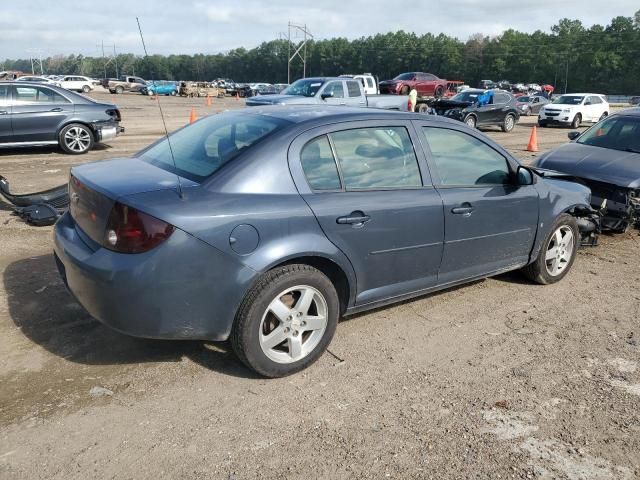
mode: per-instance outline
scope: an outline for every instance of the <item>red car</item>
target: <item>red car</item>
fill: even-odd
[[[447,89],[447,80],[439,78],[433,74],[418,72],[410,72],[398,75],[392,80],[381,81],[379,85],[381,94],[397,94],[408,95],[411,89],[415,89],[420,97],[432,96],[438,98],[442,97],[445,93]]]

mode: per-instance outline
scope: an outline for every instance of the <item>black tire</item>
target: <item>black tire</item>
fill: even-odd
[[[403,86],[401,89],[400,94],[403,95],[408,95],[410,92],[410,88],[407,86]]]
[[[434,97],[437,99],[441,99],[444,94],[444,89],[442,86],[438,86],[440,87],[437,87],[434,93]]]
[[[86,153],[92,149],[95,141],[93,131],[86,125],[77,123],[73,123],[65,126],[59,133],[58,138],[59,146],[65,153],[77,155]]]
[[[176,96],[176,91],[174,90],[175,91],[171,91],[170,95],[172,96]]]
[[[92,90],[91,89],[88,85],[84,85],[82,88],[82,92],[84,93],[88,93]]]
[[[512,132],[516,124],[515,117],[513,114],[507,114],[505,117],[501,126],[502,131],[506,133],[508,133]]]
[[[322,272],[310,266],[301,264],[291,264],[271,270],[263,275],[245,297],[237,312],[230,338],[232,346],[236,354],[243,363],[263,376],[271,378],[287,376],[303,369],[315,362],[323,353],[333,338],[339,318],[339,300],[334,285]],[[321,294],[326,303],[326,326],[321,338],[315,347],[299,360],[288,363],[279,363],[268,357],[260,343],[261,328],[264,328],[263,317],[267,314],[270,303],[286,289],[301,285],[311,287]]]
[[[603,113],[599,119],[599,121],[601,121],[605,119],[608,115],[608,113],[607,112],[603,112]]]
[[[477,120],[475,116],[473,115],[469,115],[469,116],[465,118],[464,123],[471,128],[476,128],[477,122]]]
[[[540,120],[539,118],[538,122],[538,126],[543,128],[547,127],[548,124],[547,123],[545,120]]]
[[[425,103],[422,103],[418,104],[415,111],[419,113],[427,113],[429,109],[429,106]]]
[[[124,88],[121,86],[117,86],[114,91],[115,91],[116,94],[122,94],[124,92]]]
[[[582,118],[580,113],[578,113],[574,118],[571,124],[571,128],[574,129],[576,129],[580,127],[582,122]]]
[[[550,232],[545,239],[536,260],[522,269],[523,274],[530,280],[536,283],[544,285],[555,283],[561,280],[570,271],[576,256],[580,243],[580,236],[577,222],[575,218],[568,214],[560,214],[551,227]],[[573,249],[569,260],[558,274],[552,275],[549,271],[547,263],[549,261],[553,262],[553,259],[547,260],[547,253],[550,247],[556,243],[554,238],[556,231],[565,227],[570,228],[573,234]]]

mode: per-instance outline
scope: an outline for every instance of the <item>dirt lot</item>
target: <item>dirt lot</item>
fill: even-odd
[[[602,238],[600,247],[581,250],[572,272],[558,285],[542,287],[529,284],[517,274],[505,275],[345,320],[339,326],[330,351],[306,372],[280,380],[262,380],[243,367],[225,344],[148,341],[119,335],[91,319],[65,291],[51,257],[51,228],[31,228],[9,214],[9,208],[0,202],[0,432],[0,478],[95,479],[128,478],[248,479],[403,478],[511,478],[628,479],[640,477],[640,282],[639,232]],[[128,133],[104,148],[81,157],[63,155],[54,150],[0,151],[0,170],[18,193],[64,183],[72,164],[130,154],[156,139],[163,131],[155,102],[138,95],[111,96],[96,92],[98,98],[118,101]],[[170,131],[187,122],[192,105],[200,115],[243,105],[233,99],[217,100],[208,108],[201,99],[161,98]],[[524,151],[533,119],[523,119],[512,134],[488,133],[525,161],[532,157]],[[541,150],[566,142],[566,129],[545,129],[537,132]]]

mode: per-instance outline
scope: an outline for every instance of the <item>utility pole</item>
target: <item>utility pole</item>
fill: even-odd
[[[115,64],[116,79],[119,75],[117,60],[116,44],[110,45],[106,45],[106,47],[113,49],[113,57],[109,56],[108,58],[105,52],[105,46],[103,39],[100,44],[96,45],[97,47],[101,49],[102,53],[103,64],[104,74],[104,78],[107,78],[107,66],[113,61]]]
[[[32,73],[34,76],[39,65],[40,75],[44,75],[43,63],[42,58],[42,51],[39,49],[29,49],[31,65],[32,69]]]
[[[297,57],[301,59],[303,63],[303,78],[307,77],[306,76],[307,43],[310,38],[314,38],[308,29],[306,24],[302,25],[296,24],[289,22],[288,25],[288,62],[287,83],[291,84],[291,62]],[[295,50],[293,54],[289,53],[292,45],[291,38],[292,29],[296,33],[303,33],[303,41]],[[303,55],[299,54],[302,49]]]

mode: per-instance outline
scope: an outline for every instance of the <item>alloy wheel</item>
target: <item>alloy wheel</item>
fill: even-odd
[[[572,258],[575,245],[575,238],[572,230],[568,225],[563,225],[557,229],[551,237],[547,245],[545,256],[545,262],[547,271],[549,275],[554,277],[560,275],[570,263]]]
[[[506,119],[505,120],[505,129],[506,131],[510,131],[513,129],[514,125],[514,119],[512,115],[507,115]]]
[[[91,143],[91,136],[89,132],[85,129],[81,127],[76,127],[74,126],[67,131],[64,136],[65,145],[71,150],[75,152],[82,152],[88,149]]]
[[[285,364],[296,362],[309,355],[318,345],[322,339],[327,327],[328,313],[327,301],[317,289],[307,285],[299,285],[284,290],[273,299],[267,308],[260,323],[259,342],[263,353],[274,362]]]

